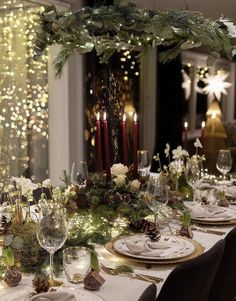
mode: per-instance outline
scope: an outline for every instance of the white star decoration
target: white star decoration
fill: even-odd
[[[230,73],[225,73],[224,71],[220,70],[218,70],[216,75],[213,75],[209,76],[205,79],[203,79],[203,80],[206,85],[203,89],[203,91],[204,93],[214,97],[215,96],[219,101],[221,97],[221,94],[223,94],[227,95],[227,93],[226,89],[233,85],[229,82],[227,82],[225,81],[229,74]]]
[[[182,71],[182,78],[183,76],[182,88],[184,89],[185,93],[185,99],[188,100],[191,94],[191,79],[189,75],[183,70]],[[202,94],[203,92],[203,90],[197,85],[197,81],[195,79],[195,88],[196,92]]]

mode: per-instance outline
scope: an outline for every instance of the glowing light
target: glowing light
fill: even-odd
[[[188,129],[188,122],[186,120],[184,123],[184,128],[187,129]]]
[[[28,161],[27,155],[28,151],[28,139],[30,138],[31,147],[44,136],[44,143],[48,133],[48,87],[46,78],[48,58],[45,54],[40,60],[36,61],[33,59],[34,53],[34,38],[36,34],[38,26],[38,21],[35,17],[37,12],[44,8],[26,6],[22,0],[2,0],[3,5],[2,7],[4,18],[0,19],[0,46],[1,50],[0,67],[0,81],[1,85],[0,96],[1,115],[0,118],[0,151],[1,155],[0,162],[0,176],[9,172],[10,166],[20,166],[21,169],[16,171],[19,173],[23,172],[29,165],[25,162],[17,163],[20,161]],[[42,135],[42,130],[47,134]],[[20,48],[15,45],[23,45]]]
[[[206,125],[205,121],[202,121],[201,125],[202,129],[204,129]]]
[[[203,89],[203,91],[205,94],[209,94],[211,96],[215,96],[219,101],[221,98],[221,94],[223,94],[227,95],[227,93],[226,89],[232,86],[232,83],[227,82],[225,81],[229,74],[222,70],[218,70],[216,74],[217,75],[211,75],[204,79],[203,80],[206,85]]]
[[[126,114],[124,112],[123,117],[123,122],[127,121],[126,120]]]

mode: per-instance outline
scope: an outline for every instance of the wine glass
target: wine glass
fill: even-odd
[[[138,170],[140,174],[140,175],[144,177],[149,175],[150,170],[151,166],[150,161],[149,154],[147,150],[139,150],[137,151],[138,163]]]
[[[49,272],[50,282],[52,286],[57,286],[62,284],[61,282],[54,280],[53,275],[53,256],[55,252],[61,248],[64,244],[67,238],[68,229],[67,226],[66,217],[63,209],[59,208],[55,205],[42,208],[42,215],[39,220],[36,230],[37,238],[39,243],[42,248],[49,252],[50,258],[50,267]]]
[[[146,202],[149,208],[153,211],[154,215],[155,224],[157,227],[158,221],[158,213],[167,205],[168,199],[168,190],[167,179],[162,177],[157,178],[159,179],[151,178],[148,182],[147,189],[145,197]]]
[[[71,182],[76,185],[80,188],[82,188],[86,186],[86,182],[88,177],[88,172],[87,165],[85,161],[78,161],[80,162],[75,162],[72,164],[71,175]]]
[[[201,165],[199,161],[195,160],[191,160],[187,162],[186,167],[186,180],[189,185],[190,185],[193,190],[193,201],[195,201],[195,194],[194,192],[196,188],[200,183],[201,177]]]
[[[216,168],[217,168],[219,172],[223,174],[223,178],[226,179],[226,174],[231,170],[232,166],[232,160],[230,150],[224,149],[220,150],[219,151],[219,152],[216,164]]]

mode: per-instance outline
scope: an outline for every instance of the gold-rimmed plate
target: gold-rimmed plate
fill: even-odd
[[[157,257],[155,259],[153,258],[142,256],[134,256],[131,254],[128,255],[122,252],[122,253],[117,250],[117,248],[114,248],[115,243],[120,240],[123,239],[127,238],[127,236],[123,236],[115,239],[110,242],[106,245],[107,250],[116,255],[128,261],[129,261],[146,264],[171,264],[183,262],[196,257],[203,253],[204,251],[204,247],[199,243],[197,241],[181,237],[177,238],[192,244],[193,248],[192,252],[185,256],[179,256],[170,258],[161,259]],[[167,237],[174,237],[176,238],[178,236],[174,236],[170,235]]]

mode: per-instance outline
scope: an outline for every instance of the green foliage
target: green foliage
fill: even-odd
[[[121,1],[115,1],[114,5],[97,7],[93,8],[88,7],[84,7],[77,11],[73,12],[60,12],[53,6],[47,7],[44,12],[39,14],[41,25],[41,31],[38,32],[36,41],[35,50],[36,56],[40,56],[46,47],[56,43],[63,46],[55,61],[55,66],[57,75],[61,74],[63,66],[71,54],[75,51],[82,53],[90,52],[95,49],[102,63],[106,63],[109,59],[116,51],[126,50],[139,50],[146,51],[148,48],[158,46],[167,46],[166,50],[161,53],[160,58],[162,62],[166,62],[175,58],[184,49],[188,49],[203,46],[209,50],[211,54],[208,62],[211,63],[222,54],[228,58],[232,58],[232,51],[236,44],[227,27],[221,20],[214,21],[210,19],[205,18],[201,12],[177,9],[175,10],[159,11],[152,9],[143,9],[139,8],[134,4]]]
[[[184,212],[183,210],[182,221],[184,226],[189,226],[191,222],[191,213],[189,211],[185,210]]]
[[[9,247],[5,248],[3,250],[3,257],[5,264],[9,267],[11,267],[15,265],[15,262],[13,250]]]
[[[91,269],[96,270],[94,271],[99,272],[99,266],[98,257],[96,252],[93,248],[90,252],[90,261]]]

